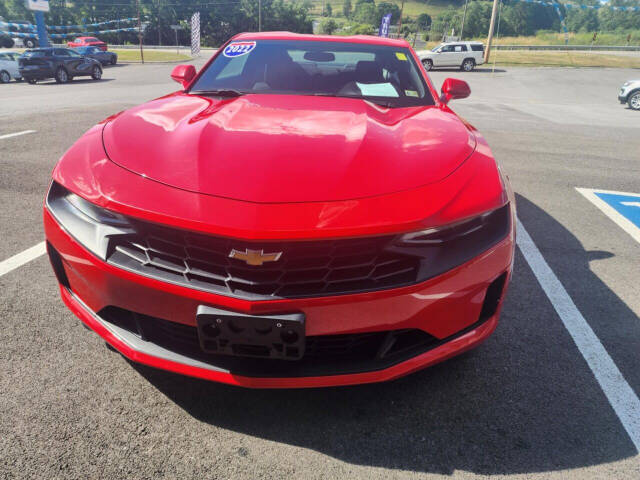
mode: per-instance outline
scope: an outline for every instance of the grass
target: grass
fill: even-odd
[[[411,1],[406,1],[404,5],[403,14],[409,17],[416,17],[423,13],[427,13],[433,18],[438,14],[450,7],[453,6],[450,2],[443,0],[430,0],[425,2]],[[401,6],[401,1],[395,0],[391,0],[391,3],[396,3]]]
[[[191,56],[184,54],[179,54],[174,51],[164,51],[145,49],[144,52],[144,58],[145,62],[166,62],[175,61],[190,60]],[[125,49],[121,50],[111,50],[118,54],[118,61],[131,62],[140,62],[141,60],[139,49]]]
[[[501,37],[496,41],[501,45],[521,45],[525,46],[534,45],[565,45],[564,34],[560,33],[544,31],[540,31],[534,36]],[[610,32],[599,33],[594,44],[596,46],[600,45],[611,46],[623,46],[627,45],[627,35],[631,34],[630,45],[640,45],[640,31],[631,31],[622,33]],[[591,45],[593,37],[593,33],[585,32],[587,33],[569,33],[569,45]],[[486,41],[486,36],[475,39],[481,41]]]
[[[423,2],[414,0],[408,0],[404,2],[403,17],[412,17],[414,18],[423,13],[426,13],[433,17],[453,5],[450,1],[444,0],[427,0]],[[337,14],[342,15],[343,4],[343,0],[326,0],[326,4],[331,4],[333,14],[332,18],[337,19]],[[314,2],[310,12],[312,16],[320,16],[322,11],[322,4],[319,2]],[[395,3],[400,7],[403,0],[384,0],[390,3]],[[356,0],[352,0],[352,8],[355,8]]]
[[[578,67],[602,67],[625,68],[640,68],[640,56],[601,54],[591,54],[587,52],[521,51],[501,51],[493,50],[491,54],[490,63],[491,65],[495,59],[497,65],[547,66]]]

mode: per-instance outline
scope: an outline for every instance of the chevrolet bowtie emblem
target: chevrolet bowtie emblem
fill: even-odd
[[[245,249],[245,251],[239,251],[235,249],[232,249],[228,257],[244,261],[249,265],[256,266],[260,266],[267,262],[277,261],[282,254],[282,252],[264,253],[264,250],[257,250]]]

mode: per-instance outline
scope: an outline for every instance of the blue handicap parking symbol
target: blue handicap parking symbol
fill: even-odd
[[[636,227],[640,228],[640,194],[607,193],[594,191],[595,195],[628,220],[633,223]]]

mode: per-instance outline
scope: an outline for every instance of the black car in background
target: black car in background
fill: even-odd
[[[118,57],[116,53],[109,51],[102,51],[99,47],[93,46],[88,46],[84,47],[76,47],[72,49],[86,57],[92,58],[99,61],[102,65],[116,65]]]
[[[28,49],[19,59],[19,71],[24,80],[31,84],[35,83],[39,80],[53,78],[59,83],[67,83],[77,76],[90,76],[95,80],[100,80],[102,76],[102,67],[100,62],[94,59],[85,57],[73,50],[65,48],[40,48],[36,49]]]
[[[11,48],[13,47],[15,43],[13,39],[5,32],[0,32],[0,47],[3,48]]]

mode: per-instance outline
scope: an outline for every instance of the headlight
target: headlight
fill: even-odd
[[[133,233],[130,223],[127,218],[117,213],[99,207],[87,201],[53,181],[48,194],[46,204],[49,210],[61,225],[81,244],[101,259],[106,260],[109,238],[118,235],[123,235]]]
[[[506,237],[509,231],[511,218],[510,207],[508,203],[500,208],[466,220],[442,227],[428,229],[421,231],[408,233],[400,236],[391,248],[395,252],[420,257],[421,264],[418,281],[422,281],[443,273],[472,259],[488,249]]]

